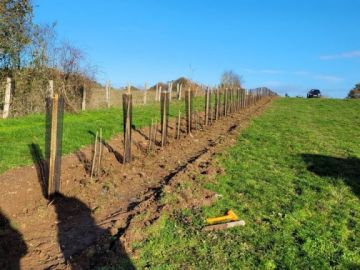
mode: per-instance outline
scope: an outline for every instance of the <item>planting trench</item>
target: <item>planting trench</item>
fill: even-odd
[[[24,167],[8,171],[0,176],[0,208],[7,220],[11,221],[11,232],[5,235],[6,246],[1,248],[6,249],[10,255],[5,258],[0,258],[0,268],[6,261],[19,262],[21,269],[90,269],[98,266],[118,263],[120,259],[129,269],[134,268],[128,260],[129,256],[136,256],[131,248],[131,243],[142,240],[142,229],[148,226],[157,219],[162,211],[170,211],[174,206],[161,199],[166,195],[177,192],[176,208],[199,206],[211,203],[215,198],[214,194],[202,188],[200,183],[194,183],[191,189],[177,191],[176,186],[186,181],[195,182],[196,175],[206,175],[206,181],[211,181],[222,170],[214,165],[214,155],[233,145],[238,135],[246,126],[251,118],[261,113],[271,103],[271,98],[265,97],[253,106],[223,118],[209,126],[203,127],[193,132],[192,136],[185,136],[184,131],[180,140],[175,140],[175,123],[171,121],[169,129],[169,144],[162,149],[157,145],[150,155],[146,153],[148,129],[133,129],[133,161],[129,164],[124,165],[118,162],[122,160],[122,134],[103,144],[105,149],[102,161],[102,172],[91,180],[88,173],[91,167],[92,150],[90,146],[62,158],[62,195],[48,201],[43,195],[45,189],[41,180],[44,172],[40,162],[33,166]],[[33,145],[28,147],[42,151]],[[159,133],[156,140],[160,140]]]

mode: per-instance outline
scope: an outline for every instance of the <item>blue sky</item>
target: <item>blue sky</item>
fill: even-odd
[[[159,81],[166,81],[185,76],[202,83],[212,85],[218,84],[221,74],[225,70],[232,70],[242,75],[245,88],[268,86],[281,94],[306,95],[306,91],[311,88],[317,88],[330,97],[345,97],[347,93],[355,84],[360,82],[360,1],[353,0],[301,1],[289,0],[285,1],[235,0],[115,0],[98,1],[91,0],[35,0],[35,22],[42,23],[57,22],[58,39],[69,41],[86,52],[88,59],[99,68],[98,79],[102,82],[109,79],[115,87],[127,84],[142,85],[146,82],[151,85]]]

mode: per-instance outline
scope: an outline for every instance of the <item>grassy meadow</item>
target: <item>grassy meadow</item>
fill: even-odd
[[[360,269],[360,146],[359,142],[360,130],[360,101],[350,100],[281,98],[277,100],[263,115],[252,121],[250,127],[240,135],[235,146],[217,157],[225,170],[225,175],[218,176],[216,184],[208,184],[204,178],[204,186],[221,195],[215,204],[206,208],[191,210],[187,209],[177,210],[171,217],[164,215],[149,228],[147,240],[141,243],[135,243],[134,248],[139,251],[140,258],[134,261],[139,269]],[[246,222],[246,226],[215,232],[201,232],[205,218],[224,214],[228,209],[232,209]]]
[[[38,144],[43,152],[45,148],[45,127],[46,117],[43,113],[36,115],[32,115],[16,118],[0,120],[0,173],[15,167],[31,164],[33,162],[29,145],[34,144]],[[93,142],[94,138],[92,134],[101,128],[103,129],[103,135],[104,139],[108,139],[117,134],[123,131],[122,108],[105,109],[88,111],[77,113],[65,113],[63,121],[63,134],[62,153],[67,154],[75,151]],[[138,128],[151,124],[151,119],[160,119],[160,107],[159,103],[133,107],[133,124]],[[183,101],[172,101],[170,107],[170,117],[176,117],[180,109],[183,113],[185,105]],[[203,97],[198,97],[194,99],[194,109],[199,111],[203,109]]]

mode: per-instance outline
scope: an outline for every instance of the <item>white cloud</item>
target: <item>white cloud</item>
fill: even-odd
[[[260,71],[263,73],[268,74],[280,74],[285,72],[281,70],[266,69]]]
[[[308,75],[311,73],[307,71],[295,71],[290,73],[293,73],[291,74],[303,76],[304,75]]]
[[[360,57],[360,50],[356,50],[352,51],[344,52],[340,53],[331,55],[326,55],[320,56],[320,59],[323,60],[328,60],[343,59],[347,59],[356,58]]]
[[[314,78],[320,80],[331,82],[338,82],[344,80],[343,78],[337,76],[327,75],[315,75]]]

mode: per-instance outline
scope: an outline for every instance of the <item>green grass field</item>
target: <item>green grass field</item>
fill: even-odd
[[[38,144],[43,152],[45,147],[45,115],[30,115],[28,116],[4,120],[0,119],[0,173],[12,168],[24,165],[28,165],[32,163],[32,159],[29,147],[30,144]],[[92,143],[94,139],[92,133],[101,128],[103,129],[103,135],[104,139],[108,139],[116,134],[122,132],[123,126],[122,111],[119,109],[112,108],[93,111],[88,111],[75,114],[65,114],[63,122],[63,141],[62,148],[63,154],[68,154]],[[160,119],[160,106],[158,103],[145,106],[137,106],[133,108],[133,124],[138,128],[151,124],[151,119]],[[170,117],[178,116],[178,110],[184,111],[184,102],[172,101],[170,108]],[[199,111],[203,109],[203,98],[199,97],[194,100],[194,109]]]
[[[352,100],[307,99],[278,99],[263,115],[252,121],[251,125],[239,138],[235,146],[219,156],[222,165],[226,171],[225,175],[219,176],[216,184],[205,186],[223,196],[212,206],[196,210],[178,210],[173,217],[164,216],[149,229],[149,236],[146,241],[134,245],[141,255],[140,259],[135,261],[139,269],[333,269],[360,269],[360,142],[360,102]],[[206,217],[223,215],[228,209],[232,209],[246,222],[246,226],[211,233],[201,232],[201,228]]]

